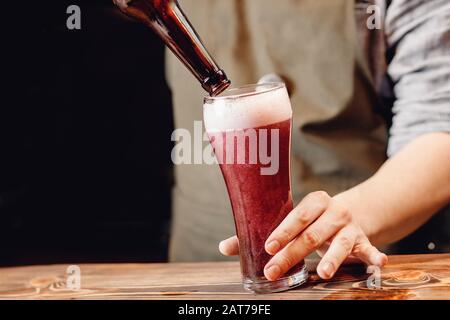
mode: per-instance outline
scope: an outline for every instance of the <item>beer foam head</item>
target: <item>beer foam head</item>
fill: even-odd
[[[210,132],[228,131],[260,127],[288,120],[292,117],[292,112],[290,100],[286,89],[284,85],[279,83],[272,83],[253,86],[247,86],[229,90],[217,97],[209,98],[205,98],[204,111],[204,119],[206,130]]]

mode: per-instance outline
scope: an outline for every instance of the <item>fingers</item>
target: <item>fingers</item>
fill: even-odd
[[[349,226],[342,229],[334,238],[325,254],[323,256],[317,268],[318,275],[323,279],[331,279],[344,261],[350,262],[356,258],[360,261],[362,261],[369,265],[375,265],[381,267],[387,263],[388,259],[386,255],[382,253],[370,243],[367,238],[357,226]]]
[[[331,207],[293,241],[273,257],[265,267],[265,275],[267,279],[272,281],[277,279],[284,274],[300,261],[304,259],[308,255],[313,252],[349,223],[351,219],[349,213],[342,208],[336,207]]]
[[[325,254],[323,256],[317,268],[317,272],[319,276],[323,279],[328,279],[332,278],[340,266],[347,258],[351,253],[353,249],[357,236],[357,231],[353,228],[349,227],[345,227],[339,232],[337,234],[334,238]]]
[[[375,247],[370,243],[368,239],[364,236],[360,241],[358,241],[353,250],[353,255],[355,256],[367,264],[382,267],[387,264],[388,260],[387,256],[383,253],[382,253]]]
[[[220,242],[219,245],[219,250],[223,255],[228,256],[234,256],[239,254],[239,245],[237,236],[233,236],[233,237],[227,239]]]
[[[272,233],[267,240],[265,246],[266,252],[273,255],[280,251],[282,249],[307,227],[319,217],[327,208],[331,199],[325,192],[316,192],[310,194],[306,197],[303,200],[284,220]]]

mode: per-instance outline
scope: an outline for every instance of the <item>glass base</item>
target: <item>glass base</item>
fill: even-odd
[[[287,277],[281,278],[275,281],[271,281],[265,280],[257,281],[246,279],[243,280],[244,289],[253,293],[261,294],[268,293],[272,293],[284,291],[297,287],[303,284],[307,281],[308,277],[308,272],[305,265],[300,271],[294,274]]]

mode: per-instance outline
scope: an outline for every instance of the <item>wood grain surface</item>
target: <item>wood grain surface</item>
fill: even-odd
[[[229,299],[234,300],[263,299],[450,299],[450,254],[437,255],[391,256],[389,263],[381,272],[381,289],[371,289],[367,287],[367,278],[371,275],[366,273],[365,267],[361,265],[347,266],[341,269],[332,281],[321,281],[313,271],[308,283],[300,288],[281,293],[262,295],[257,295],[245,292],[241,286],[239,264],[235,262],[169,264],[91,264],[79,265],[81,272],[81,289],[76,291],[67,289],[68,265],[55,265],[0,268],[0,299]],[[308,266],[312,271],[317,261],[308,261]]]

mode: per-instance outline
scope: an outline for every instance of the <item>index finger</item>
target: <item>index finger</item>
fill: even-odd
[[[324,213],[328,206],[331,198],[324,192],[314,192],[305,197],[302,201],[283,221],[272,233],[268,238],[265,244],[265,249],[267,253],[274,255],[282,249],[321,215]]]

